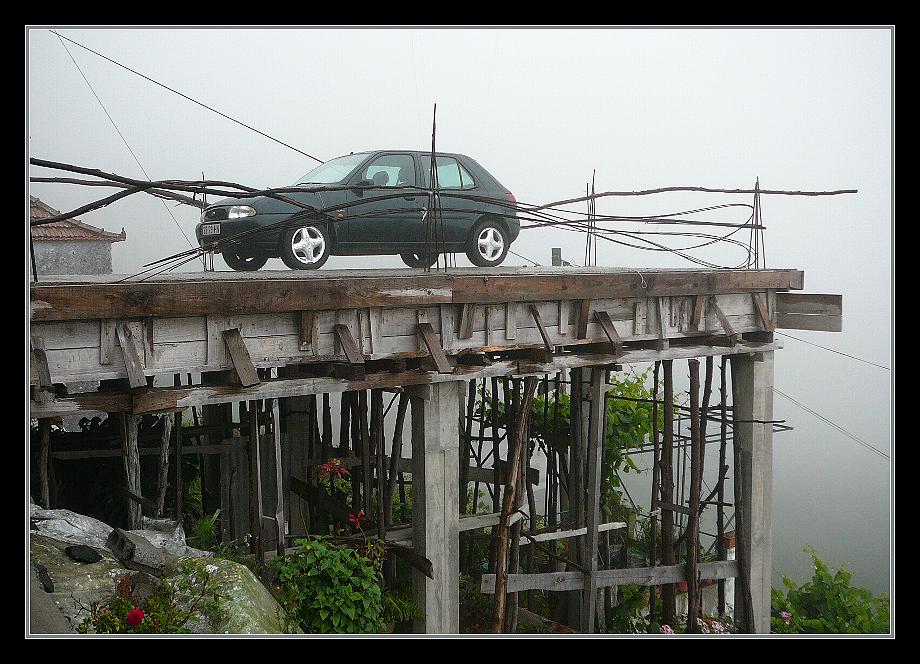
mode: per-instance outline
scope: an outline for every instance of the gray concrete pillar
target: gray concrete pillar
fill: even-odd
[[[752,624],[756,633],[770,633],[770,596],[772,576],[772,432],[773,400],[773,351],[746,355],[736,355],[731,358],[735,400],[734,407],[738,422],[733,433],[734,444],[739,447],[741,467],[734,470],[740,474],[743,488],[742,505],[742,529],[736,533],[739,546],[745,546],[749,554],[750,584],[753,611]],[[736,623],[745,611],[739,582],[735,590]]]
[[[416,552],[431,561],[434,579],[430,579],[417,570],[413,570],[413,584],[416,602],[425,618],[415,624],[415,632],[452,634],[459,632],[459,435],[457,412],[462,383],[453,381],[411,388],[411,413],[413,543]]]

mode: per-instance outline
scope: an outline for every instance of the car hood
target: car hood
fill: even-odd
[[[265,196],[250,198],[227,198],[221,199],[210,205],[206,209],[238,205],[243,206],[249,206],[255,209],[258,214],[290,214],[301,211],[303,209],[291,203]],[[320,210],[324,207],[324,200],[327,206],[332,202],[328,196],[316,191],[317,187],[304,187],[296,192],[289,192],[282,195]]]

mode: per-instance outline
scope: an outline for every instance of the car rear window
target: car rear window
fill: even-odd
[[[476,186],[474,179],[470,174],[454,157],[436,157],[437,179],[440,189],[468,189]],[[422,154],[424,187],[428,187],[430,182],[430,154],[427,159]]]

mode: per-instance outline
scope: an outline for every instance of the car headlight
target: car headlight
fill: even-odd
[[[233,206],[229,208],[228,217],[230,219],[236,219],[254,216],[256,213],[255,209],[249,206]]]

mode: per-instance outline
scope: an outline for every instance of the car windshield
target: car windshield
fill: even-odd
[[[367,153],[357,153],[336,158],[322,164],[311,171],[298,180],[294,185],[313,184],[327,184],[338,183],[342,181],[367,157]]]

